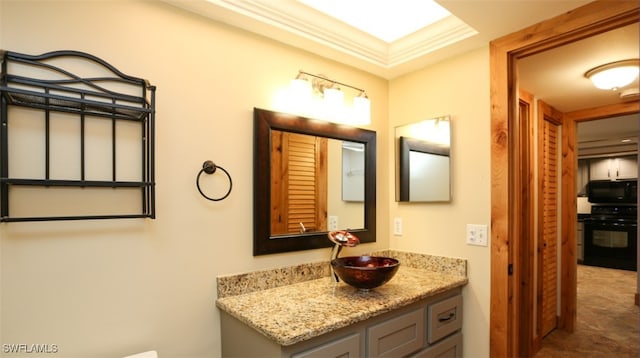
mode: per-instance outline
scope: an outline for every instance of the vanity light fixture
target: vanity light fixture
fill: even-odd
[[[293,93],[302,97],[309,97],[312,92],[312,88],[311,84],[304,74],[301,71],[296,77],[290,81],[290,87]]]
[[[300,70],[295,79],[291,80],[290,89],[294,98],[290,98],[299,107],[301,103],[310,103],[310,99],[314,93],[323,98],[321,112],[321,116],[330,120],[343,123],[363,125],[370,123],[370,102],[364,90],[345,83],[332,80],[323,75],[316,75]],[[344,100],[344,93],[339,86],[350,88],[358,92],[353,101],[352,111],[348,111],[345,107]],[[313,78],[310,82],[308,77]]]
[[[627,60],[617,61],[596,67],[586,72],[584,76],[592,81],[592,82],[596,88],[608,90],[617,90],[630,84],[639,76],[640,67],[639,66],[640,62],[639,59],[629,59]]]
[[[344,105],[344,94],[338,86],[332,85],[333,86],[321,88],[321,92],[323,96],[323,107],[324,117],[328,119],[333,121],[340,122],[343,113]]]
[[[356,124],[370,124],[370,101],[365,92],[361,91],[353,100],[353,104],[354,114],[353,122]]]

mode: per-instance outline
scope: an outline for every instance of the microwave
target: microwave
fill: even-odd
[[[616,181],[602,180],[589,181],[587,185],[588,201],[591,203],[636,203],[638,190],[637,185],[637,179],[631,180],[620,180]]]

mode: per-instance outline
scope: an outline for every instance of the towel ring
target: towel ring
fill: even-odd
[[[203,163],[203,168],[199,172],[197,176],[196,182],[197,188],[201,195],[205,198],[212,201],[220,201],[228,197],[232,189],[232,180],[230,175],[227,170],[222,167],[218,166],[210,160],[208,160]],[[212,198],[204,194],[199,185],[200,177],[203,172],[207,174],[211,174],[215,173],[217,169],[222,170],[227,176],[229,180],[229,188],[226,194],[219,198]]]

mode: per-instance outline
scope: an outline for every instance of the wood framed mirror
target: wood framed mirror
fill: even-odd
[[[277,253],[330,247],[332,243],[327,236],[328,231],[338,229],[350,229],[363,243],[376,241],[376,135],[374,131],[330,123],[289,114],[254,108],[254,239],[253,256]],[[361,169],[345,173],[342,161],[344,148],[363,149]],[[355,195],[361,194],[364,200],[344,200],[345,184],[342,177],[362,174],[364,186],[357,187]]]
[[[400,126],[395,128],[397,161],[396,166],[396,201],[403,202],[448,202],[452,201],[451,178],[451,120],[449,116],[442,116]]]

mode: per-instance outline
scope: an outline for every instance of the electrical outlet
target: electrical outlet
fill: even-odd
[[[393,227],[393,232],[395,236],[402,236],[403,234],[403,225],[402,218],[394,218]]]
[[[466,236],[467,244],[471,245],[484,246],[488,246],[488,240],[487,225],[467,224],[467,234]]]
[[[333,231],[338,230],[338,217],[336,216],[328,216],[328,230]]]

